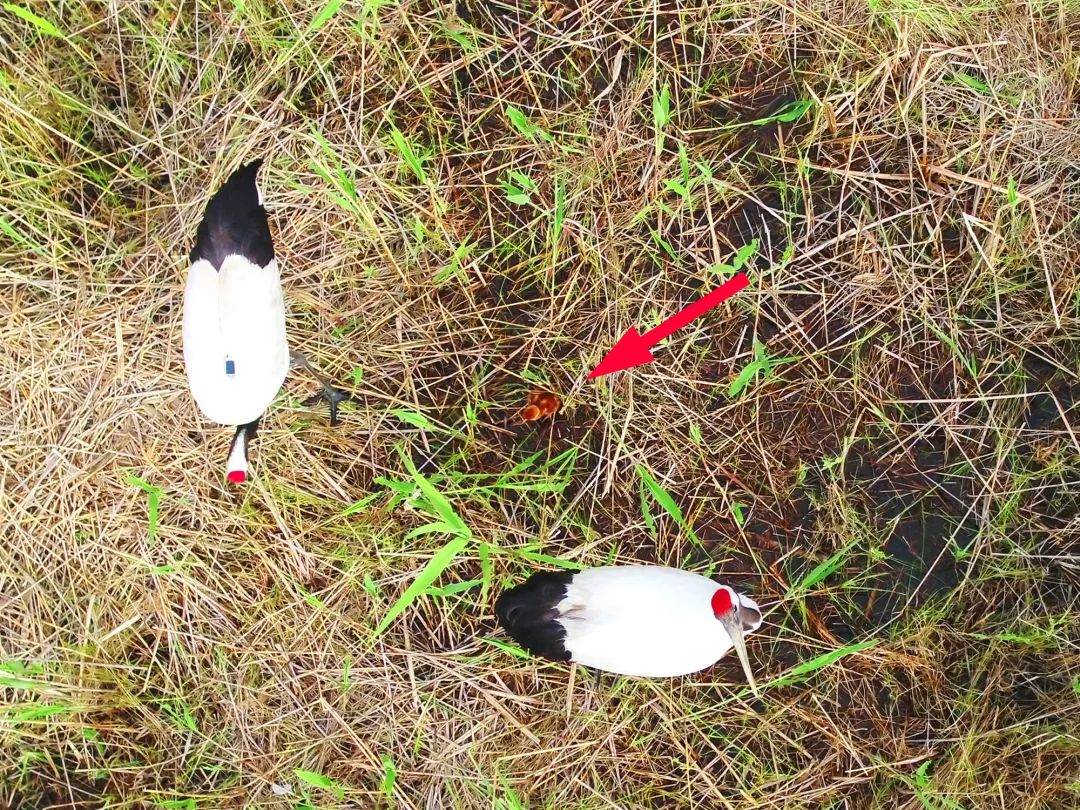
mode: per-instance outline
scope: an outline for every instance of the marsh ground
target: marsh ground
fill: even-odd
[[[164,4],[73,1],[0,10],[0,332],[0,438],[0,805],[5,807],[794,808],[1064,808],[1080,802],[1080,597],[1078,349],[1080,292],[1078,88],[1080,8],[1067,1],[870,0],[866,2],[393,2]],[[237,489],[222,482],[228,432],[202,422],[183,381],[178,324],[186,255],[208,193],[238,164],[258,155],[285,281],[292,339],[356,394],[339,430],[298,404],[315,386],[291,375],[254,448],[254,481]],[[768,606],[766,624],[749,645],[764,697],[748,696],[735,659],[673,682],[600,678],[519,656],[493,624],[491,602],[502,587],[555,558],[570,566],[647,560],[721,574]],[[667,342],[652,365],[592,382],[583,377],[627,326],[650,327],[721,281],[744,258],[752,286]],[[535,389],[557,392],[565,404],[554,418],[520,425],[518,412]],[[440,508],[461,517],[447,532],[415,533]],[[424,567],[438,579],[407,592]]]

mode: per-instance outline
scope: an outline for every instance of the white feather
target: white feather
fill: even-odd
[[[731,649],[732,642],[722,623],[713,614],[711,599],[720,586],[712,580],[691,572],[659,566],[613,566],[587,569],[575,574],[567,588],[567,595],[558,605],[559,621],[566,630],[565,646],[574,661],[598,669],[618,674],[648,677],[670,677],[692,673],[710,666]],[[756,609],[756,602],[740,594],[740,602]]]
[[[222,425],[240,425],[253,421],[263,413],[281,387],[289,368],[289,354],[285,329],[284,301],[276,261],[261,268],[238,254],[225,257],[219,272],[209,262],[200,259],[191,266],[185,291],[183,325],[184,360],[188,379],[196,403],[207,418]],[[234,362],[234,375],[226,374],[226,359]]]

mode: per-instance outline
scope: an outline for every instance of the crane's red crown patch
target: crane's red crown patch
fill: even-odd
[[[720,588],[712,595],[711,604],[714,615],[719,616],[729,613],[733,609],[733,604],[730,591],[726,588]]]

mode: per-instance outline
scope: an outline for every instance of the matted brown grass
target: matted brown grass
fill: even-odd
[[[0,214],[2,477],[0,492],[0,807],[801,808],[1067,808],[1080,794],[1077,349],[1080,285],[1077,89],[1080,11],[1068,3],[829,2],[349,3],[203,3],[187,8],[81,1],[0,11]],[[340,429],[298,404],[315,386],[293,374],[253,445],[254,479],[238,489],[221,480],[229,432],[202,421],[182,377],[179,319],[186,255],[207,195],[240,163],[258,155],[289,304],[291,341],[356,394]],[[537,553],[584,565],[640,560],[712,570],[766,605],[766,624],[749,646],[764,698],[750,699],[734,659],[682,680],[648,681],[603,677],[512,655],[490,614],[497,591],[543,563]],[[723,279],[713,268],[756,238],[750,288],[668,341],[652,365],[590,383],[584,376],[627,326],[651,327]],[[447,537],[405,535],[426,520],[391,484],[410,481],[401,452],[450,500],[474,536],[436,584],[379,636],[374,628]],[[530,390],[555,391],[565,403],[553,419],[519,422]],[[643,469],[672,497],[690,530],[680,526],[642,484]],[[769,365],[734,393],[729,386],[754,359]],[[413,171],[391,129],[396,126],[419,162]],[[653,110],[666,85],[670,122]]]

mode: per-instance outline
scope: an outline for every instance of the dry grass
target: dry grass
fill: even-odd
[[[794,808],[1066,808],[1080,793],[1079,353],[1080,289],[1079,9],[1068,2],[995,3],[960,0],[765,3],[353,2],[316,7],[235,0],[172,14],[164,3],[29,3],[42,22],[1,11],[0,221],[2,462],[0,584],[0,805],[5,807]],[[292,376],[253,448],[255,480],[239,489],[221,483],[228,432],[202,422],[182,378],[178,317],[187,251],[208,193],[240,162],[259,155],[290,306],[291,338],[357,394],[339,430],[297,404],[315,386]],[[749,645],[765,698],[748,697],[734,659],[678,681],[614,680],[514,656],[490,615],[497,590],[539,565],[538,553],[581,564],[642,559],[717,571],[768,606],[767,624]],[[756,238],[751,288],[671,339],[653,365],[591,383],[583,377],[628,325],[651,326],[723,279],[710,269]],[[426,521],[405,458],[452,503],[470,531],[442,578],[379,635],[374,630],[447,535],[405,536]],[[556,391],[566,404],[554,420],[520,426],[514,416],[534,387]],[[679,504],[682,527],[642,485],[643,469]],[[733,396],[728,387],[755,357],[765,367]],[[801,119],[777,123],[798,101],[814,102]]]

